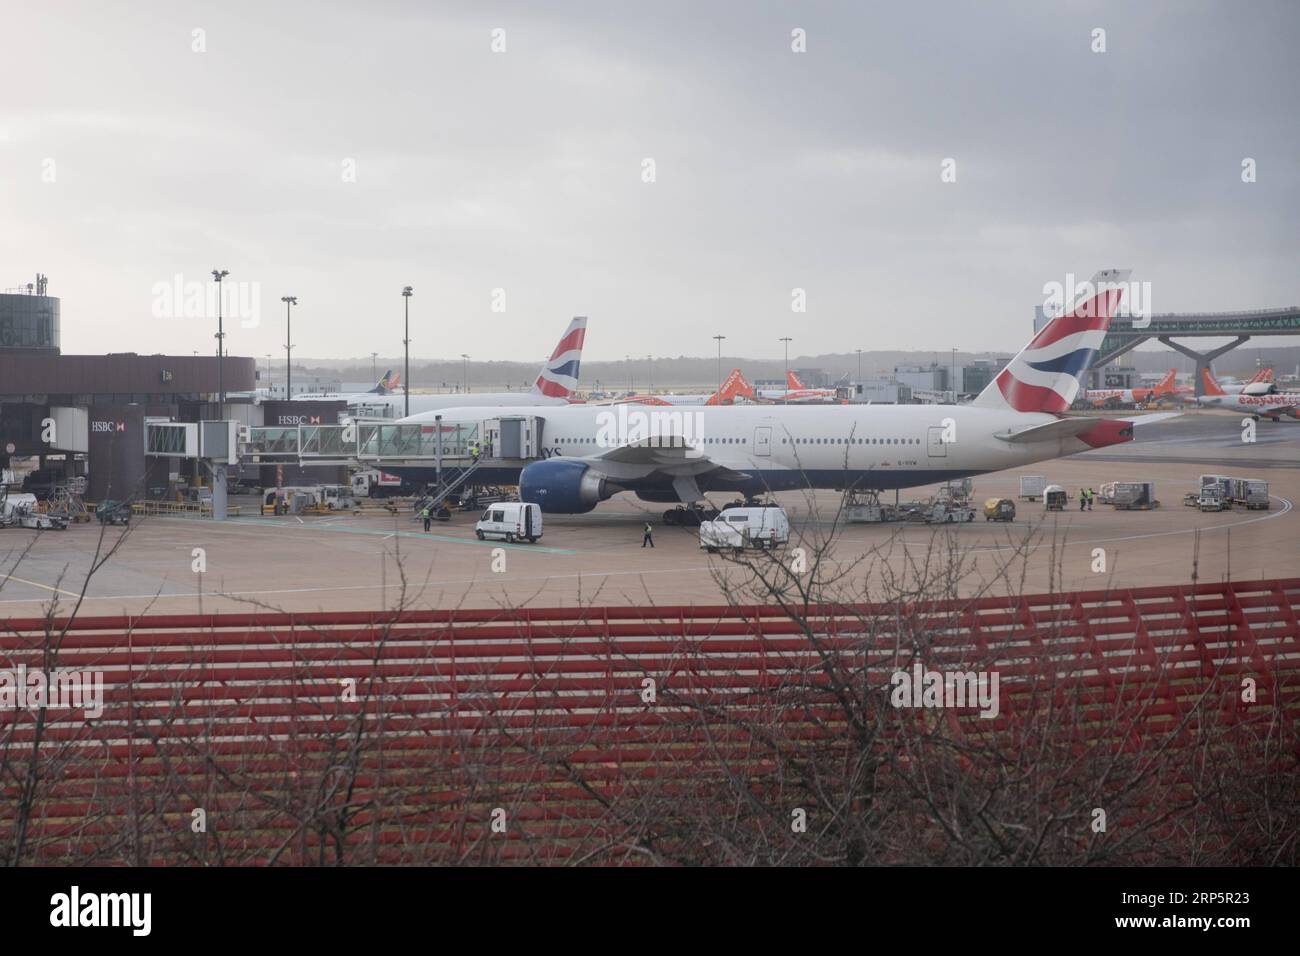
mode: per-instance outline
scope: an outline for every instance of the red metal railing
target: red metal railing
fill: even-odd
[[[336,843],[364,842],[378,861],[428,860],[431,847],[463,847],[484,807],[507,805],[531,860],[540,850],[560,858],[611,824],[611,796],[652,780],[662,793],[684,792],[700,780],[740,767],[760,779],[782,760],[781,746],[814,753],[838,747],[880,715],[860,687],[887,687],[891,675],[920,661],[927,669],[996,672],[1002,689],[997,718],[981,718],[973,706],[945,710],[940,719],[955,736],[1020,742],[1045,734],[1066,745],[1130,750],[1202,742],[1208,726],[1241,728],[1243,747],[1300,712],[1300,579],[886,605],[609,607],[330,613],[270,613],[9,620],[0,633],[0,670],[66,668],[103,674],[102,714],[86,709],[0,711],[0,851],[15,842],[21,816],[28,860],[114,859],[125,828],[133,852],[140,860],[212,859],[188,827],[191,811],[201,807],[222,835],[224,860],[309,859],[330,843],[329,812],[348,820]],[[933,730],[933,715],[917,710],[915,720]],[[1248,706],[1239,691],[1248,680],[1254,691]],[[1069,707],[1068,722],[1047,717]],[[346,779],[346,799],[330,789]]]

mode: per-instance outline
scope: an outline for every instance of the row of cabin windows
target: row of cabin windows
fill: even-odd
[[[842,445],[846,444],[869,445],[920,445],[919,438],[804,438],[781,438],[782,444],[792,443],[799,444],[831,444]],[[700,440],[702,444],[747,444],[747,438],[708,438]],[[582,439],[560,438],[558,442],[562,444],[591,443],[594,439]]]
[[[799,438],[790,439],[782,438],[782,444],[789,442],[797,444],[834,444],[881,445],[888,444],[897,445],[901,444],[910,445],[920,445],[920,438],[856,438],[845,439],[833,438],[821,439]]]
[[[700,439],[698,443],[707,444],[748,444],[747,438],[707,438],[705,439]],[[593,443],[595,439],[582,439],[560,438],[555,440],[561,444],[586,443]]]

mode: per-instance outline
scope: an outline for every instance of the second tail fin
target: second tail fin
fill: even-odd
[[[727,405],[734,404],[734,400],[738,395],[753,398],[753,389],[744,377],[740,369],[736,368],[732,370],[723,382],[719,390],[706,401],[706,405]]]
[[[392,369],[388,369],[372,389],[368,390],[368,394],[375,394],[384,395],[396,390],[400,385],[401,375]]]

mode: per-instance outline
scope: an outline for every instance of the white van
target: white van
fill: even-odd
[[[725,548],[740,550],[747,548],[772,549],[785,546],[789,541],[790,529],[788,517],[782,508],[774,506],[762,507],[737,507],[724,510],[716,520],[701,522],[699,536],[700,547],[712,552]]]
[[[480,541],[491,535],[503,537],[510,544],[517,540],[526,540],[531,544],[542,536],[543,522],[540,506],[536,503],[514,502],[499,502],[491,505],[485,510],[475,526],[475,533]]]

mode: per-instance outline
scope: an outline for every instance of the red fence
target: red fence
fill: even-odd
[[[1235,727],[1248,731],[1231,746],[1251,747],[1293,724],[1300,707],[1300,579],[895,605],[643,607],[352,613],[279,613],[9,620],[0,636],[0,668],[103,673],[102,714],[87,708],[0,711],[0,853],[23,860],[258,862],[336,860],[402,861],[571,858],[631,827],[628,807],[644,807],[648,793],[689,806],[691,788],[736,773],[782,781],[794,760],[815,760],[874,742],[885,720],[895,738],[912,718],[918,733],[1002,747],[1050,739],[1079,758],[1092,746],[1149,756],[1153,740],[1186,748]],[[918,664],[931,671],[998,675],[997,715],[981,717],[976,705],[887,713],[890,676]],[[1191,770],[1179,763],[1170,785],[1187,784]],[[494,811],[500,815],[504,839],[492,844]],[[1255,755],[1273,767],[1280,754],[1267,749]]]

